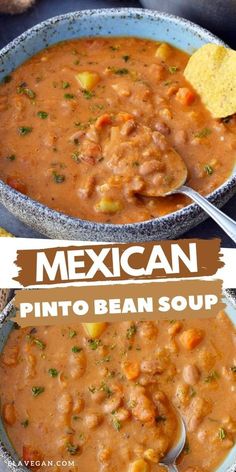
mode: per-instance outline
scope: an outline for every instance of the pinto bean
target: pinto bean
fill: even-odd
[[[75,354],[73,354],[71,355],[69,360],[70,368],[70,374],[73,379],[76,379],[82,377],[85,372],[86,368],[86,359],[85,355],[83,351],[80,352]]]
[[[142,361],[140,366],[141,372],[153,374],[157,374],[156,373],[160,374],[163,372],[163,368],[160,365],[159,361],[155,359],[147,359]]]
[[[159,122],[156,122],[154,126],[155,130],[159,132],[165,136],[169,135],[171,131],[168,125],[165,123],[161,121],[157,121]]]
[[[175,131],[174,137],[174,141],[176,145],[179,145],[186,144],[188,139],[187,131],[185,130],[180,129],[180,130]]]
[[[140,166],[139,169],[139,171],[140,175],[144,176],[162,170],[163,167],[161,162],[155,159],[154,159],[143,162]]]
[[[102,416],[96,413],[94,413],[90,412],[92,413],[87,413],[84,419],[85,425],[86,425],[88,429],[93,429],[97,427],[102,421]]]
[[[168,149],[168,142],[166,140],[165,136],[158,131],[154,131],[152,134],[152,137],[155,144],[161,151],[164,151]]]
[[[144,322],[142,322],[139,326],[139,330],[138,330],[140,337],[146,339],[150,339],[154,338],[157,334],[157,327],[152,322],[146,321]]]
[[[121,405],[122,401],[122,396],[117,393],[118,394],[113,394],[112,397],[107,400],[104,404],[103,409],[106,414],[110,413],[113,411],[117,410],[117,408]]]
[[[198,368],[193,364],[188,364],[190,365],[186,365],[183,369],[183,378],[186,384],[191,385],[195,385],[198,381],[200,377],[200,374]]]
[[[119,408],[116,412],[116,417],[119,421],[123,422],[129,419],[130,418],[130,414],[129,410],[128,410],[125,408]]]
[[[131,397],[131,403],[135,405],[132,409],[132,413],[135,418],[140,421],[145,423],[146,422],[150,422],[154,421],[156,414],[156,410],[155,406],[151,400],[144,394],[142,394],[134,393]]]
[[[136,124],[134,120],[129,120],[125,122],[120,131],[121,135],[124,136],[128,136],[135,130],[136,126]]]

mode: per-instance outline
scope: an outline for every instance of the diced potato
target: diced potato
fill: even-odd
[[[155,56],[158,58],[162,61],[166,61],[170,56],[172,52],[172,48],[166,43],[161,43],[158,47],[156,51]]]
[[[106,329],[107,323],[82,323],[86,333],[89,337],[89,338],[94,339],[99,337],[103,332]]]
[[[129,472],[149,472],[150,469],[148,463],[142,459],[139,459],[130,464],[129,468]]]
[[[184,348],[188,349],[186,350],[191,350],[195,348],[202,340],[204,336],[204,332],[202,330],[191,328],[192,329],[185,330],[180,336],[180,341]]]
[[[144,453],[144,458],[151,462],[156,463],[158,463],[159,459],[159,455],[158,455],[157,451],[154,451],[156,450],[149,448],[151,449],[147,449]]]
[[[100,76],[95,72],[85,71],[83,72],[79,72],[79,73],[75,75],[76,80],[78,81],[82,89],[90,91],[91,90],[95,87],[100,80]]]
[[[139,376],[140,372],[140,368],[138,363],[136,362],[125,361],[122,365],[122,369],[124,373],[124,374],[128,380],[133,380],[137,378]]]
[[[104,213],[108,213],[113,214],[121,210],[122,208],[121,202],[117,200],[113,200],[109,198],[103,197],[100,201],[96,206],[96,210],[99,212]]]

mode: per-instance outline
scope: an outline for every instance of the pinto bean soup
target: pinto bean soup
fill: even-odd
[[[65,41],[44,50],[23,64],[4,80],[0,87],[0,108],[1,114],[0,137],[0,166],[1,178],[15,189],[52,208],[76,217],[108,223],[129,223],[147,220],[173,212],[190,203],[185,196],[174,196],[154,198],[145,196],[145,178],[154,189],[172,182],[173,176],[168,166],[167,146],[171,146],[177,150],[185,161],[188,171],[188,185],[206,196],[225,181],[232,172],[236,157],[235,116],[220,121],[213,119],[182,74],[190,55],[167,44],[136,38],[100,38]]]
[[[232,324],[224,313],[220,312],[215,319],[205,320],[117,323],[105,325],[99,337],[97,330],[101,324],[93,324],[93,339],[88,336],[82,324],[71,327],[46,327],[12,330],[0,359],[0,382],[1,412],[9,437],[23,461],[39,461],[39,471],[68,472],[84,472],[88,468],[93,472],[164,472],[164,468],[157,464],[177,439],[178,427],[176,408],[183,415],[187,426],[187,441],[179,462],[179,472],[213,472],[234,445],[236,437],[236,334]],[[74,460],[74,467],[45,467],[46,460]]]

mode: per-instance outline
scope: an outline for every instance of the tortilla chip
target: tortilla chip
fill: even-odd
[[[5,230],[5,229],[0,227],[0,237],[15,237],[10,233]]]
[[[191,84],[201,97],[203,103],[215,118],[223,118],[236,113],[236,51],[225,47],[213,44],[206,44],[195,52],[191,57],[185,69],[184,73],[185,77]]]

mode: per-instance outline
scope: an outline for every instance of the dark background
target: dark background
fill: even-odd
[[[13,16],[9,15],[0,15],[0,49],[14,38],[19,35],[27,29],[40,22],[48,18],[59,14],[82,9],[92,8],[141,7],[140,1],[136,0],[125,1],[119,0],[37,0],[36,5],[25,13],[20,15]],[[218,237],[222,239],[222,247],[234,247],[234,244],[211,219],[207,219],[206,221],[185,234],[184,237],[191,238],[191,237],[206,238]],[[43,237],[20,222],[14,217],[0,204],[0,226],[4,227],[15,235],[22,237]],[[232,218],[236,220],[236,195],[223,207],[223,211]],[[236,33],[235,36],[235,43],[230,45],[236,48]],[[222,39],[226,39],[223,34]]]

